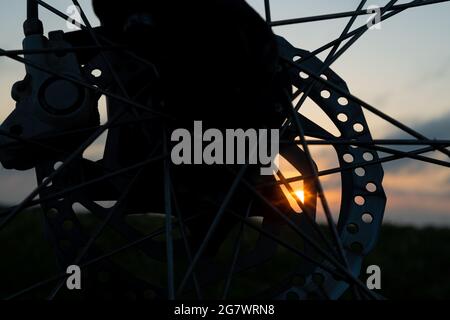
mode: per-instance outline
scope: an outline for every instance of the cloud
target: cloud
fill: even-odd
[[[439,117],[420,123],[413,127],[414,130],[431,139],[450,139],[450,112]],[[423,162],[412,159],[402,159],[402,160],[386,163],[384,166],[387,171],[391,171],[400,170],[410,172],[423,169],[425,167]],[[415,139],[411,136],[403,132],[398,134],[390,133],[383,138],[388,139]],[[402,151],[414,150],[426,146],[388,146],[388,147]],[[440,157],[440,153],[436,152],[432,152],[424,155],[436,155]],[[443,155],[442,160],[450,160]]]
[[[383,185],[388,197],[388,202],[386,210],[386,221],[403,224],[422,225],[450,226],[450,174],[448,168],[412,159],[404,159],[383,164],[386,173]],[[429,138],[450,139],[450,112],[436,118],[418,123],[412,128]],[[390,139],[412,139],[411,135],[390,132],[383,138]],[[446,161],[450,161],[448,157],[438,152],[433,152],[425,154]],[[405,151],[420,148],[424,146],[391,146],[392,148]]]
[[[384,219],[385,222],[419,226],[429,226],[450,227],[450,214],[449,210],[450,206],[450,197],[445,195],[440,195],[424,193],[420,193],[420,189],[415,192],[406,192],[392,189],[388,187],[386,189],[388,195],[388,199]]]
[[[424,84],[432,84],[445,78],[450,75],[450,57],[442,62],[440,66],[434,69],[427,69],[427,71],[423,72],[421,76],[416,80],[415,80],[407,86],[407,89],[414,89],[423,87]]]
[[[450,138],[450,112],[443,115],[438,118],[433,119],[429,121],[422,123],[417,127],[417,131],[423,134],[429,138],[433,138],[448,139]]]

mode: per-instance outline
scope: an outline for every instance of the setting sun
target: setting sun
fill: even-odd
[[[297,190],[296,192],[295,190],[295,195],[299,198],[302,203],[304,203],[305,199],[304,201],[305,196],[304,194],[304,190]]]

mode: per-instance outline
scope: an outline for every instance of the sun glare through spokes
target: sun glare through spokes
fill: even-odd
[[[299,189],[301,190],[297,190],[294,192],[298,199],[303,203],[305,202],[305,193],[303,189]]]
[[[301,203],[305,203],[305,194],[308,190],[305,190],[303,181],[295,181],[290,183],[289,184],[289,188],[282,184],[281,183],[280,187],[283,193],[290,205],[293,210],[298,213],[303,212],[298,203],[300,199]],[[279,173],[286,179],[297,177],[302,175],[298,170],[283,157],[279,154],[279,166],[280,170]],[[278,182],[281,180],[279,176],[275,172],[275,178]]]
[[[295,191],[293,192],[289,192],[287,188],[283,185],[280,186],[281,189],[288,202],[291,207],[295,212],[300,213],[303,211],[298,203],[299,199],[303,205],[305,202],[305,190],[303,189],[302,182],[301,184],[295,183],[290,183],[291,188]]]

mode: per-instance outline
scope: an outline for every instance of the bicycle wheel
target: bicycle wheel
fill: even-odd
[[[68,16],[42,1],[29,1],[23,50],[15,51],[0,50],[0,54],[25,64],[27,76],[13,86],[12,95],[17,104],[15,109],[2,124],[1,160],[5,167],[21,170],[35,168],[39,186],[18,205],[3,211],[0,231],[21,214],[42,216],[46,236],[57,259],[58,269],[55,274],[19,290],[4,293],[6,298],[70,296],[73,292],[65,288],[68,267],[74,265],[81,267],[83,278],[83,289],[74,295],[82,298],[179,299],[256,298],[289,299],[338,299],[351,287],[354,298],[374,299],[381,298],[358,279],[363,259],[376,245],[386,203],[383,181],[382,163],[407,157],[446,166],[447,162],[420,155],[433,149],[449,155],[448,143],[429,139],[351,94],[345,81],[331,69],[331,65],[370,28],[368,24],[350,31],[357,17],[368,13],[364,8],[366,1],[361,1],[355,11],[274,22],[270,20],[270,1],[265,1],[267,25],[274,26],[342,17],[351,17],[339,38],[312,52],[294,47],[284,38],[276,35],[275,82],[267,92],[258,91],[264,98],[251,97],[266,104],[269,111],[254,112],[250,118],[237,107],[228,113],[205,111],[205,120],[215,116],[222,123],[240,118],[249,127],[256,127],[251,119],[264,119],[263,123],[276,123],[280,133],[280,169],[270,176],[259,176],[251,166],[221,166],[219,174],[204,167],[185,174],[170,161],[170,132],[190,111],[167,112],[172,93],[160,78],[167,77],[167,68],[149,58],[148,47],[128,46],[101,27],[92,27],[77,0],[72,1],[80,10],[82,20],[81,31],[71,32],[53,31],[45,38],[42,24],[38,18],[38,5],[67,20]],[[363,110],[367,109],[416,138],[401,143],[429,145],[425,148],[407,152],[381,146],[392,142],[373,141]],[[125,14],[133,40],[153,34],[152,19],[143,12]],[[338,213],[333,215],[321,178],[333,174],[339,182],[341,192]],[[338,164],[336,168],[321,170],[310,147],[315,145],[330,146]],[[393,0],[380,10],[381,21],[410,8],[428,5],[439,1],[414,1],[399,5]],[[302,107],[309,98],[335,129],[334,133],[308,118]],[[237,6],[236,21],[246,16],[258,26],[260,22],[247,6]],[[98,101],[102,95],[107,97],[107,122],[100,123]],[[102,149],[100,159],[89,159],[85,150],[101,141]],[[217,47],[212,47],[197,60],[217,67],[221,62],[202,57],[213,55]],[[205,95],[209,101],[222,98],[208,86]],[[181,81],[179,90],[187,97],[193,88]],[[317,208],[322,208],[326,224],[326,229],[317,220]],[[190,63],[181,56],[170,61],[175,65]],[[330,48],[327,58],[322,62],[316,55]],[[238,24],[236,32],[251,32]],[[38,204],[42,210],[28,210]],[[392,154],[381,158],[378,152]],[[254,66],[266,66],[258,60]]]

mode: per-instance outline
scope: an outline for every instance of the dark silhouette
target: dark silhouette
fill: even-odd
[[[161,111],[167,112],[176,120],[167,124],[172,128],[191,128],[194,120],[202,120],[205,128],[279,128],[284,118],[280,105],[288,102],[289,82],[280,65],[275,37],[261,17],[242,0],[177,1],[176,4],[165,1],[129,1],[119,6],[113,5],[109,2],[93,0],[94,11],[100,19],[106,35],[117,42],[132,46],[134,51],[154,63],[160,74],[159,89],[157,94],[164,103]],[[173,180],[179,196],[182,209],[188,214],[195,214],[201,211],[210,214],[198,226],[199,230],[193,232],[196,243],[202,240],[218,208],[205,200],[212,200],[218,203],[223,199],[234,178],[223,166],[208,167],[202,166],[184,166],[173,169]],[[148,174],[139,188],[134,194],[147,199],[149,181],[155,188],[150,193],[159,204],[158,209],[163,203],[161,183],[156,181],[162,181],[162,166]],[[129,141],[145,146],[145,138],[136,130],[137,134],[127,138],[126,147],[121,153],[129,159],[136,150],[129,149]],[[230,207],[241,213],[248,204],[249,198],[242,189]],[[210,247],[216,248],[232,223],[231,218],[224,218],[215,238],[217,242]],[[273,190],[266,195],[283,203],[281,193]],[[151,130],[153,136],[160,136],[161,131]],[[141,80],[142,85],[147,82],[145,75]]]

